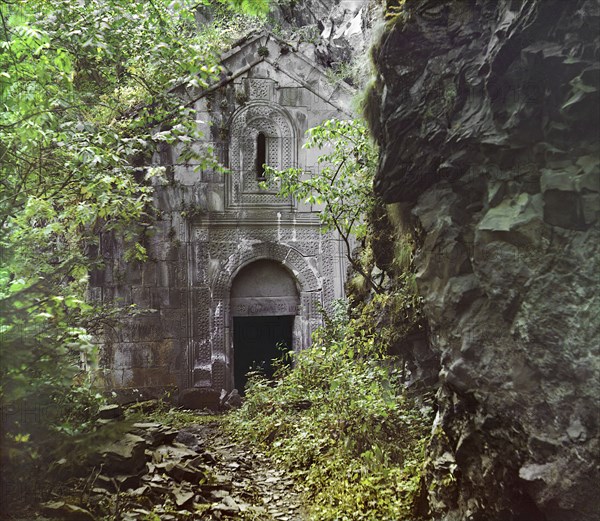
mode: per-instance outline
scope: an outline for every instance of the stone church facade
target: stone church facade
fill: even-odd
[[[198,150],[210,147],[228,171],[222,172],[185,163],[177,146],[166,146],[153,160],[166,168],[168,180],[156,185],[155,201],[158,218],[147,235],[148,263],[125,263],[114,238],[104,237],[100,244],[107,268],[93,282],[92,296],[100,300],[136,305],[142,314],[107,332],[102,345],[101,375],[108,388],[162,389],[171,386],[178,387],[187,405],[195,405],[239,384],[242,369],[247,369],[256,349],[258,358],[272,356],[259,344],[277,329],[295,351],[309,346],[312,331],[321,323],[320,306],[327,308],[335,298],[342,297],[346,266],[342,245],[333,233],[322,234],[317,208],[292,198],[280,198],[273,183],[263,174],[262,163],[280,169],[299,165],[309,176],[318,169],[317,158],[323,151],[302,149],[305,131],[331,118],[349,119],[350,88],[342,83],[332,84],[321,69],[307,57],[269,34],[260,33],[241,42],[224,55],[222,81],[191,98],[205,141],[193,145]]]

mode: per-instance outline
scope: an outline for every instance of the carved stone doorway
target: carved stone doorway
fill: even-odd
[[[233,377],[234,385],[242,394],[246,381],[246,375],[249,370],[261,367],[268,378],[273,375],[272,360],[281,356],[281,347],[287,350],[294,348],[294,329],[300,305],[299,291],[296,279],[280,262],[269,260],[258,260],[247,265],[239,271],[232,283],[230,296],[233,331]]]

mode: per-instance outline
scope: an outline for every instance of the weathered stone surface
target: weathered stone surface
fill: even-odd
[[[63,501],[52,501],[54,502],[49,502],[42,505],[44,513],[54,518],[59,518],[64,521],[95,521],[95,517],[87,510],[75,505],[70,504]]]
[[[134,433],[144,438],[149,447],[155,447],[161,444],[171,442],[178,436],[178,431],[167,427],[159,423],[134,423],[133,425]]]
[[[118,492],[130,489],[134,489],[140,485],[141,479],[146,471],[145,467],[137,471],[137,472],[132,468],[129,473],[125,474],[107,475],[102,474],[98,475],[96,482],[97,486],[111,492]],[[107,472],[111,472],[109,468]],[[126,470],[121,471],[126,473]]]
[[[98,413],[98,417],[101,419],[112,419],[119,418],[123,416],[123,411],[120,405],[116,404],[108,404],[110,405],[100,406]]]
[[[104,471],[110,475],[121,473],[136,473],[145,467],[145,450],[147,445],[145,439],[139,436],[130,433],[126,433],[123,438],[108,445],[99,450],[99,455]]]
[[[240,407],[242,403],[242,399],[237,389],[233,389],[232,391],[228,393],[223,389],[220,395],[220,404],[221,408],[226,409],[230,409]]]
[[[431,460],[425,485],[430,518],[439,521],[463,520],[592,521],[599,511],[597,455],[598,445],[597,389],[600,372],[598,350],[600,295],[598,264],[600,237],[598,218],[599,149],[598,138],[599,75],[597,61],[600,12],[597,2],[548,0],[453,2],[406,1],[403,13],[391,22],[373,52],[379,77],[367,103],[368,115],[383,152],[374,188],[387,202],[404,202],[418,228],[417,277],[432,335],[430,340],[440,362],[439,412],[429,453]]]
[[[176,442],[181,444],[193,450],[198,451],[202,447],[203,441],[197,434],[188,430],[184,428],[185,429],[180,430],[175,439]]]
[[[180,393],[179,400],[179,404],[183,407],[189,409],[218,409],[219,405],[219,397],[220,395],[218,391],[209,389],[185,389]]]
[[[195,495],[193,490],[183,486],[178,487],[174,487],[172,491],[173,496],[175,500],[175,504],[179,507],[181,507],[193,499]]]
[[[152,455],[152,463],[157,464],[164,463],[165,461],[170,462],[178,462],[192,459],[198,455],[196,451],[188,448],[184,445],[177,443],[170,445],[164,445],[157,448]]]
[[[196,484],[207,477],[204,471],[199,469],[187,462],[183,463],[178,463],[171,467],[167,467],[166,470],[167,474],[180,482],[184,481]]]
[[[68,502],[60,501],[45,505],[44,512],[54,519],[79,520],[83,521],[110,517],[118,507],[119,518],[125,521],[142,521],[153,513],[163,519],[181,520],[198,519],[214,520],[225,519],[284,519],[295,521],[303,519],[298,493],[294,489],[294,480],[285,476],[283,471],[275,469],[274,463],[255,451],[254,447],[233,442],[217,421],[203,422],[183,428],[180,432],[204,443],[194,443],[194,449],[174,441],[144,451],[145,465],[139,472],[127,471],[108,473],[106,466],[95,468],[92,473],[95,479],[90,491],[80,498],[81,504],[72,505]],[[131,470],[135,467],[136,451],[122,448],[132,441],[141,442],[129,439],[127,443],[117,441],[119,460],[129,461]],[[134,433],[164,431],[170,430],[159,423],[139,423],[131,427]],[[90,486],[88,474],[76,483],[76,488]],[[114,422],[113,428],[127,427],[124,423]],[[130,433],[123,438],[130,436],[139,437]]]
[[[338,69],[349,64],[350,60],[365,56],[370,43],[373,27],[381,15],[379,4],[368,0],[332,1],[324,2],[312,0],[305,0],[301,4],[291,5],[283,3],[274,6],[273,16],[282,27],[290,33],[286,35],[292,46],[297,46],[304,53],[314,58],[322,66]]]

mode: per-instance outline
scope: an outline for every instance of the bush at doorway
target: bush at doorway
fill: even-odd
[[[253,374],[248,381],[245,404],[228,418],[230,429],[237,436],[260,444],[286,467],[297,474],[305,489],[313,518],[322,521],[341,519],[355,520],[414,519],[425,446],[430,430],[432,409],[424,404],[417,405],[403,391],[399,371],[385,352],[385,343],[376,336],[356,327],[356,322],[337,315],[315,334],[312,347],[297,354],[290,354],[294,359],[294,367],[281,363],[274,382]]]

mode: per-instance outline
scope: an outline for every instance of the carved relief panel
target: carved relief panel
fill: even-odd
[[[277,190],[272,182],[262,176],[261,167],[263,162],[276,169],[285,169],[295,165],[297,153],[297,136],[291,119],[283,107],[265,100],[253,100],[245,105],[232,116],[230,128],[230,155],[229,162],[231,173],[227,178],[226,189],[227,209],[238,209],[242,207],[291,207],[293,203],[291,198],[281,198],[276,195]],[[263,180],[267,185],[266,189],[259,186]]]

